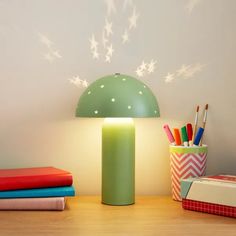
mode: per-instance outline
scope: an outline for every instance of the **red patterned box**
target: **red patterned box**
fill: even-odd
[[[181,187],[182,205],[184,209],[192,210],[197,211],[236,218],[236,176],[228,175],[217,175],[215,176],[211,176],[195,178],[186,179],[181,181]]]
[[[233,207],[216,204],[203,202],[191,200],[185,199],[182,200],[182,205],[184,209],[196,211],[219,215],[225,216],[232,217],[236,218],[236,207]]]

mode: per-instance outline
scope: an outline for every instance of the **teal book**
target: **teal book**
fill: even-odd
[[[64,187],[59,187],[43,188],[29,189],[19,190],[1,191],[0,192],[0,197],[1,199],[6,198],[33,198],[52,197],[57,197],[74,196],[75,194],[75,190],[73,186],[66,186]]]

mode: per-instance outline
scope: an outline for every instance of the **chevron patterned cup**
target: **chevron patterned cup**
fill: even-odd
[[[180,187],[180,183],[181,179],[186,179],[192,177],[197,177],[205,175],[207,156],[207,145],[202,145],[204,146],[193,146],[189,147],[177,146],[170,146],[170,157],[171,177],[172,193],[172,197],[174,200],[181,201]]]

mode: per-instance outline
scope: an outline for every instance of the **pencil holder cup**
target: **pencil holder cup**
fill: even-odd
[[[199,177],[205,175],[207,156],[207,145],[199,146],[192,146],[188,147],[178,146],[173,146],[171,145],[169,151],[170,149],[170,157],[171,177],[172,193],[172,197],[174,200],[181,201],[181,196],[180,191],[181,193],[180,185],[181,179],[185,179],[193,177]]]

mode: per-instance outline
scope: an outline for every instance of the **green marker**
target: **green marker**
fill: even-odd
[[[189,146],[187,133],[186,126],[185,126],[181,128],[181,134],[184,146],[186,147]]]

